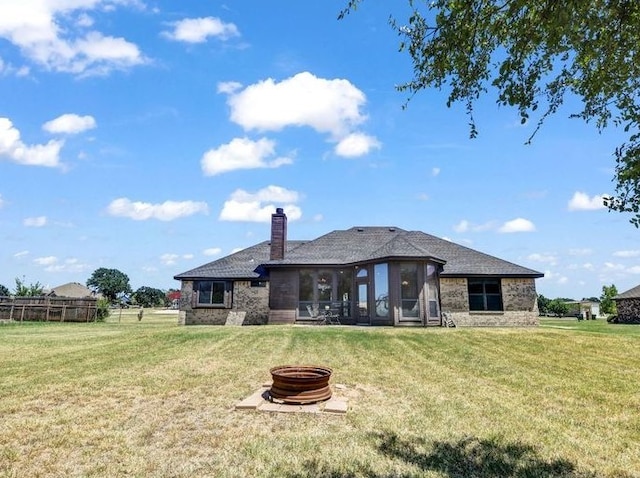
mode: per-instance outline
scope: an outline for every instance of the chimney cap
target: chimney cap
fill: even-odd
[[[276,208],[276,214],[284,214],[284,212],[283,208]]]

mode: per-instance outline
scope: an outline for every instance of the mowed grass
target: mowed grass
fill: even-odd
[[[176,313],[147,312],[139,323],[133,311],[115,312],[106,324],[16,324],[0,326],[0,476],[5,477],[201,477],[524,477],[640,477],[640,327],[613,325],[601,321],[546,321],[536,329],[424,329],[272,326],[252,327],[178,327]],[[269,367],[283,364],[321,364],[334,368],[332,383],[347,387],[339,392],[350,401],[347,415],[270,413],[234,410],[235,404],[269,381]]]

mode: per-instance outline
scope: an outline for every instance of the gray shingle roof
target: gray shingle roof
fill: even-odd
[[[623,299],[631,299],[640,298],[640,285],[637,286],[622,293],[621,293],[614,297],[614,300]]]
[[[408,231],[395,227],[355,227],[350,229],[334,231],[293,249],[283,260],[266,262],[266,266],[302,265],[345,265],[387,259],[405,259],[428,258],[445,264],[441,276],[495,275],[501,276],[542,277],[542,273],[419,231]]]
[[[270,250],[270,241],[264,241],[260,243],[227,256],[174,276],[174,279],[179,280],[214,278],[223,279],[255,279],[260,277],[259,273],[255,272],[255,269],[269,260]],[[288,241],[287,246],[288,251],[300,245],[304,241]]]
[[[441,276],[487,276],[542,277],[542,273],[419,231],[408,231],[395,227],[355,227],[350,229],[333,231],[312,241],[289,241],[284,260],[269,261],[269,241],[265,242],[176,276],[175,279],[216,278],[256,278],[260,276],[255,271],[256,267],[263,265],[267,267],[341,265],[346,265],[392,259],[429,259],[445,265]]]

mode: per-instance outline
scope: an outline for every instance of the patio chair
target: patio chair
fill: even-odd
[[[319,313],[318,309],[316,306],[315,308],[310,305],[307,305],[306,308],[308,312],[310,317],[314,323],[318,325],[322,325],[326,323],[326,317],[324,313]]]

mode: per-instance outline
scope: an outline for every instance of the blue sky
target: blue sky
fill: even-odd
[[[338,22],[337,15],[347,0],[255,2],[111,0],[0,0],[0,283],[13,290],[16,277],[52,287],[73,281],[84,283],[98,267],[116,268],[127,274],[133,287],[177,288],[172,276],[269,238],[270,213],[282,206],[289,217],[289,239],[311,239],[330,231],[361,225],[390,225],[427,232],[545,273],[537,283],[539,292],[550,298],[600,296],[603,284],[615,284],[620,292],[640,284],[640,242],[629,217],[603,209],[601,197],[613,191],[613,150],[625,137],[613,129],[599,135],[594,126],[567,118],[580,106],[569,104],[546,123],[531,145],[525,145],[537,118],[521,126],[516,111],[496,106],[492,92],[476,106],[479,137],[471,141],[463,106],[445,107],[446,92],[427,90],[410,100],[393,88],[412,77],[410,58],[398,52],[399,38],[388,24],[389,13],[402,18],[405,2],[397,2],[392,13],[388,2],[366,1],[357,12]]]

